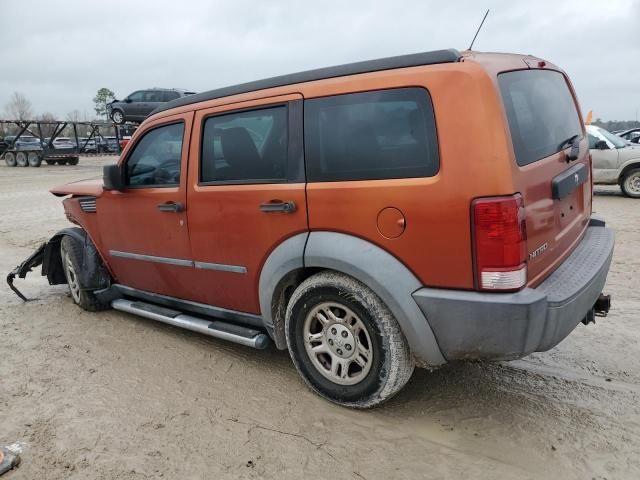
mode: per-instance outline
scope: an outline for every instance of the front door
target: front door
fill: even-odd
[[[618,174],[618,149],[597,131],[589,131],[588,134],[590,153],[592,157],[593,178],[595,183],[616,183]],[[596,148],[597,142],[605,142],[608,148]]]
[[[179,297],[188,297],[189,274],[193,271],[187,225],[186,204],[187,160],[193,112],[161,118],[149,124],[137,135],[132,146],[120,163],[126,176],[126,188],[122,191],[107,191],[98,199],[97,212],[101,240],[110,265],[118,283],[144,290]]]
[[[271,251],[290,236],[308,231],[307,220],[302,143],[302,96],[295,94],[216,107],[196,112],[191,151],[187,213],[196,281],[192,283],[192,300],[244,312],[259,313],[258,288],[260,269]]]

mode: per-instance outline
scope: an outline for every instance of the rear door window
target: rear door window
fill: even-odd
[[[200,183],[218,183],[222,182],[243,183],[282,181],[286,179],[287,169],[288,124],[287,107],[283,105],[274,107],[225,114],[208,118],[204,125],[201,161]]]
[[[166,91],[163,95],[163,100],[161,101],[171,101],[176,99],[179,98],[180,94],[177,92],[170,91]]]
[[[313,182],[428,177],[436,174],[439,166],[437,141],[434,114],[431,99],[427,91],[421,88],[404,88],[342,95],[305,100],[304,121],[305,157],[308,180]]]
[[[498,74],[498,80],[507,116],[517,164],[523,166],[557,153],[565,147],[564,143],[573,136],[582,134],[582,126],[575,103],[563,73],[546,70],[523,70]]]

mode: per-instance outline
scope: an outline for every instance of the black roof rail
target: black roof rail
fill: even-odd
[[[192,95],[167,102],[154,110],[150,115],[178,107],[215,99],[254,91],[336,77],[380,71],[393,69],[435,64],[452,63],[459,61],[461,57],[460,52],[455,49],[446,49],[371,60],[311,70],[269,78],[221,88]]]

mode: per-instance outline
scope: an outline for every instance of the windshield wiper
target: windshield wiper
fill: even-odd
[[[580,134],[576,134],[566,139],[559,144],[558,150],[564,150],[566,147],[571,146],[571,150],[567,156],[567,161],[573,161],[577,159],[579,154],[579,150]]]

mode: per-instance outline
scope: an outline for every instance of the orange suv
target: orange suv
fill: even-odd
[[[601,294],[612,257],[614,236],[603,220],[592,217],[592,177],[588,143],[575,95],[566,73],[546,61],[529,56],[443,50],[325,68],[238,85],[184,97],[161,106],[138,128],[116,165],[105,167],[103,180],[77,182],[51,190],[63,197],[66,216],[78,226],[59,233],[10,274],[10,282],[40,263],[51,284],[68,283],[73,302],[88,310],[112,308],[261,349],[272,340],[278,349],[288,349],[298,372],[313,391],[336,403],[360,408],[378,405],[399,391],[408,381],[416,365],[431,368],[459,359],[512,359],[554,347],[577,326],[609,311],[609,299]]]

